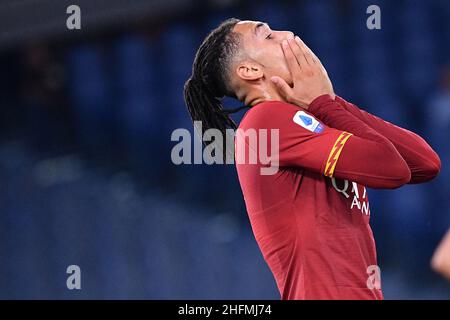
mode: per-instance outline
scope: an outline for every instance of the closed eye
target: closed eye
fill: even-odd
[[[265,38],[268,39],[272,39],[272,34],[270,34]]]

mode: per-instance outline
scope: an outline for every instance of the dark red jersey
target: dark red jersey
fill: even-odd
[[[270,153],[272,141],[269,133],[277,129],[279,147],[275,160],[270,164],[260,159],[255,163],[250,163],[248,156],[245,163],[236,162],[238,174],[253,232],[261,251],[275,278],[282,299],[383,299],[377,261],[375,243],[369,223],[371,213],[366,187],[377,188],[396,188],[406,183],[414,182],[409,164],[413,164],[418,180],[425,181],[438,170],[439,159],[425,141],[413,133],[368,114],[340,98],[333,99],[327,94],[316,99],[307,110],[285,102],[271,101],[260,103],[249,110],[241,122],[236,137],[237,144],[244,147],[236,147],[236,159],[248,153],[247,148],[259,149],[260,140],[265,139]],[[266,135],[258,135],[258,147],[250,139],[249,130],[266,131]],[[270,166],[275,162],[280,168],[273,174],[262,174],[261,168]],[[396,136],[395,143],[378,131],[385,131]],[[419,159],[407,152],[411,149],[424,153]],[[370,124],[377,126],[377,132]],[[405,149],[404,144],[411,145]]]

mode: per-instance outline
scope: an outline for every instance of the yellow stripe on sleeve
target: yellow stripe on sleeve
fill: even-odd
[[[343,131],[339,136],[335,142],[329,154],[328,159],[325,166],[324,175],[331,178],[333,175],[335,168],[337,162],[344,146],[349,137],[353,135],[353,134]]]

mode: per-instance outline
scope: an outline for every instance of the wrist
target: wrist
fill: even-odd
[[[322,94],[314,99],[309,105],[309,108],[307,108],[311,111],[317,110],[319,108],[324,104],[330,102],[335,102],[335,95],[333,94]]]

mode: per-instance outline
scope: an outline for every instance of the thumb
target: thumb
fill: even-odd
[[[272,76],[270,80],[274,83],[278,90],[285,99],[289,102],[292,96],[292,88],[287,84],[285,80],[280,77],[276,76]]]

